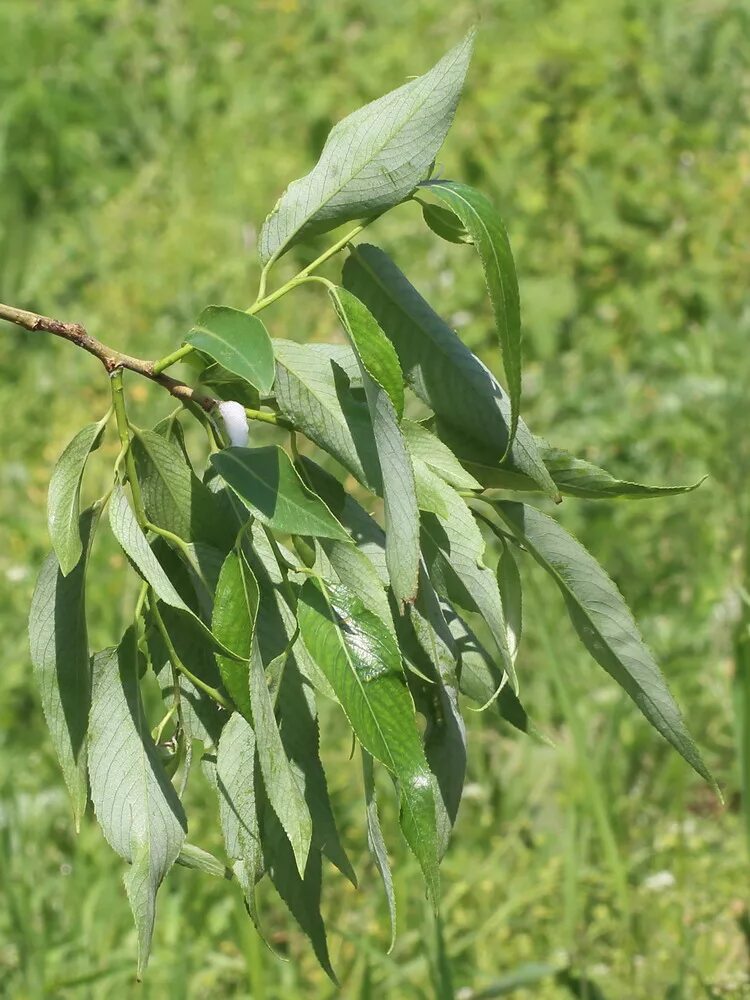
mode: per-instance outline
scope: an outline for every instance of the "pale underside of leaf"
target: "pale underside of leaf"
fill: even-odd
[[[48,526],[51,541],[63,575],[70,573],[79,562],[83,546],[79,528],[81,483],[89,454],[98,447],[104,427],[102,422],[88,425],[78,432],[65,449],[56,464],[50,482],[48,496]]]

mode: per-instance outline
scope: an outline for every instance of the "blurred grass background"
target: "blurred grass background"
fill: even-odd
[[[606,565],[635,611],[726,794],[724,808],[659,740],[575,643],[557,594],[527,566],[526,630],[519,665],[526,705],[556,747],[542,746],[502,728],[492,714],[471,719],[470,782],[444,873],[444,948],[438,946],[413,862],[390,822],[401,933],[389,957],[386,909],[365,849],[358,774],[336,727],[323,738],[332,794],[364,888],[358,894],[327,872],[327,911],[341,994],[326,981],[300,935],[269,896],[266,909],[283,964],[260,944],[231,885],[177,869],[160,892],[154,954],[145,984],[133,985],[135,941],[116,859],[89,820],[77,840],[30,674],[25,619],[34,579],[46,548],[45,492],[53,462],[75,430],[107,409],[107,385],[97,364],[61,342],[3,328],[0,350],[0,637],[0,994],[15,998],[186,997],[471,997],[508,995],[514,976],[539,981],[513,991],[514,998],[659,998],[750,997],[749,887],[733,702],[733,646],[748,522],[749,424],[750,10],[744,0],[461,0],[213,3],[209,0],[5,0],[0,7],[0,300],[73,321],[128,352],[156,358],[174,347],[201,306],[214,301],[242,307],[255,298],[257,228],[287,182],[310,168],[333,122],[430,65],[478,18],[482,28],[464,99],[440,161],[441,172],[480,186],[502,206],[517,259],[524,312],[526,363],[524,415],[536,432],[628,478],[667,484],[711,476],[696,494],[646,504],[565,502],[558,515]],[[433,302],[491,363],[490,315],[472,251],[442,243],[424,231],[417,208],[406,205],[371,231]],[[96,551],[93,642],[113,641],[133,599],[123,559],[102,530]],[[305,289],[265,314],[272,332],[296,338],[331,337],[335,327],[320,295]],[[210,797],[197,783],[191,794],[194,842],[220,850]],[[135,420],[167,412],[169,401],[130,379]],[[312,257],[304,246],[285,257],[278,278]],[[105,460],[92,468],[91,494],[107,480]]]

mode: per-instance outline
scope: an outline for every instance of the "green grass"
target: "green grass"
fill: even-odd
[[[749,495],[747,225],[750,202],[747,41],[750,15],[742,0],[558,0],[314,4],[291,0],[238,4],[78,0],[7,0],[0,11],[4,53],[0,72],[0,300],[85,323],[97,336],[133,353],[156,357],[172,349],[206,303],[250,304],[257,284],[254,234],[286,182],[308,169],[335,119],[427,66],[478,16],[482,27],[466,94],[439,166],[492,194],[506,218],[520,273],[526,356],[524,415],[536,432],[629,478],[668,483],[712,478],[693,495],[648,503],[600,505],[567,500],[558,514],[608,568],[632,606],[725,793],[724,808],[656,737],[575,643],[560,602],[531,566],[521,566],[530,585],[519,670],[525,701],[554,748],[502,730],[491,713],[471,719],[470,781],[452,847],[445,861],[442,946],[422,898],[417,869],[397,835],[393,802],[386,809],[400,912],[397,948],[387,956],[387,912],[364,842],[359,776],[334,715],[323,728],[334,803],[363,886],[359,894],[326,871],[332,957],[344,985],[337,995],[270,893],[261,895],[278,960],[259,941],[232,886],[177,869],[161,891],[153,959],[144,985],[134,986],[135,940],[117,861],[89,817],[77,839],[31,678],[24,622],[36,571],[46,550],[45,490],[53,462],[78,426],[107,409],[107,386],[96,364],[63,343],[3,329],[0,356],[0,639],[0,982],[13,998],[188,997],[429,997],[481,995],[506,977],[571,967],[513,992],[513,997],[668,1000],[750,996],[747,859],[732,704],[733,646]],[[371,232],[496,369],[480,275],[471,254],[433,239],[408,205]],[[94,643],[115,639],[135,596],[114,543],[97,546]],[[300,339],[332,337],[335,325],[318,290],[303,289],[266,314],[271,332]],[[220,851],[210,797],[197,781],[191,791],[200,823],[190,840]],[[169,402],[134,384],[138,423],[167,411]],[[278,280],[315,254],[304,246],[289,254]],[[92,469],[91,494],[108,476],[103,460]]]

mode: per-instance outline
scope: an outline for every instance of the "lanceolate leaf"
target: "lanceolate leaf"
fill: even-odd
[[[508,544],[503,543],[497,572],[498,584],[506,622],[508,647],[512,658],[515,661],[520,643],[522,628],[522,590],[520,577],[517,564],[511,548]]]
[[[437,901],[439,887],[438,883],[435,803],[431,778],[415,722],[414,706],[407,688],[398,646],[384,624],[342,585],[330,586],[325,593],[310,579],[301,590],[298,612],[303,638],[333,687],[355,733],[363,747],[390,770],[399,783],[402,829],[422,868],[432,900]]]
[[[138,930],[140,975],[148,962],[154,920],[156,893],[164,877],[178,856],[185,837],[187,825],[183,809],[158,757],[140,699],[139,687],[140,659],[135,632],[132,626],[125,634],[119,646],[97,654],[93,661],[93,692],[89,733],[89,767],[92,798],[97,817],[106,838],[115,851],[132,865],[125,877],[126,888]]]
[[[403,405],[403,389],[402,376],[396,353],[369,310],[353,295],[344,288],[335,288],[331,293],[338,315],[359,359],[381,470],[386,536],[386,559],[392,588],[397,599],[402,604],[410,603],[416,597],[419,556],[419,522],[413,469],[409,452],[399,426]]]
[[[98,446],[104,427],[104,422],[88,425],[78,432],[65,449],[57,462],[50,481],[48,497],[48,524],[51,541],[63,575],[70,573],[79,562],[83,546],[79,528],[81,482],[89,454]]]
[[[144,504],[149,519],[153,524],[171,531],[187,541],[214,545],[225,551],[232,542],[233,534],[227,529],[216,498],[193,472],[183,451],[178,445],[155,431],[144,430],[133,433],[132,447]]]
[[[481,490],[481,485],[461,464],[450,449],[436,436],[422,424],[403,419],[401,427],[412,457],[420,459],[427,465],[430,470],[456,489],[467,490]]]
[[[436,205],[416,198],[421,206],[424,219],[429,228],[439,236],[447,241],[457,244],[473,244],[473,238],[458,216],[450,210],[440,205]]]
[[[227,483],[260,521],[278,532],[335,538],[346,540],[348,535],[321,499],[310,491],[302,482],[285,452],[280,447],[270,446],[259,448],[229,447],[211,456],[212,465]]]
[[[274,710],[256,642],[250,664],[250,690],[254,730],[257,738],[256,744],[259,762],[268,799],[292,847],[300,877],[304,877],[312,836],[312,821],[308,807],[296,776],[286,755],[274,714]]]
[[[99,508],[90,508],[80,518],[80,534],[84,547],[76,567],[65,577],[54,554],[49,555],[40,572],[32,600],[29,619],[29,637],[31,658],[46,720],[72,801],[75,824],[78,831],[86,806],[88,794],[86,766],[86,736],[91,698],[91,687],[88,644],[85,614],[85,575],[90,543],[99,515]]]
[[[569,614],[581,640],[593,657],[627,692],[647,719],[701,776],[714,783],[685,725],[656,662],[644,642],[632,616],[616,586],[592,556],[554,520],[532,507],[520,503],[498,502],[495,507],[505,524],[536,560],[552,577],[564,595]]]
[[[273,342],[277,361],[276,398],[283,413],[291,419],[305,435],[339,461],[364,485],[379,494],[383,489],[371,418],[366,402],[354,396],[350,387],[355,377],[361,386],[361,372],[354,352],[344,346],[309,344],[303,345],[277,339]]]
[[[538,450],[548,471],[560,493],[582,499],[603,500],[619,498],[630,499],[650,499],[690,492],[698,488],[704,480],[690,485],[672,486],[650,486],[618,479],[602,468],[536,438]],[[529,492],[539,491],[539,485],[508,462],[500,467],[498,455],[459,434],[453,429],[441,422],[438,428],[440,434],[468,472],[486,489],[502,489]]]
[[[456,214],[469,232],[479,254],[495,318],[495,324],[502,352],[511,406],[510,442],[516,434],[521,394],[521,331],[519,290],[513,257],[503,221],[489,200],[482,194],[469,186],[451,181],[435,180],[426,182],[425,189],[439,199]]]
[[[224,686],[238,709],[248,721],[252,720],[249,684],[249,665],[252,649],[259,598],[258,584],[242,552],[232,551],[226,558],[220,574],[215,597],[212,619],[212,632],[218,640],[241,656],[242,660],[233,660],[218,654],[216,658]]]
[[[109,508],[109,521],[114,535],[131,562],[143,578],[151,587],[158,598],[171,608],[184,613],[202,635],[208,637],[223,654],[237,659],[237,655],[213,636],[210,630],[179,594],[150,546],[146,537],[139,525],[121,486],[117,483],[113,490]]]
[[[363,747],[362,756],[363,779],[366,809],[368,846],[383,883],[389,913],[391,934],[388,952],[391,952],[395,944],[397,925],[396,901],[392,875],[389,862],[387,849],[380,824],[377,802],[374,774],[374,765],[372,756]]]
[[[514,667],[507,641],[507,628],[496,576],[484,563],[484,540],[469,509],[462,498],[449,486],[423,466],[419,478],[420,491],[428,484],[430,493],[440,498],[448,512],[444,517],[428,512],[421,514],[423,549],[432,582],[444,598],[456,600],[469,610],[474,610],[482,614],[497,645],[505,669],[517,690]]]
[[[212,358],[228,371],[247,381],[262,394],[269,393],[273,385],[275,370],[272,344],[265,327],[258,318],[240,310],[224,306],[209,306],[202,311],[194,327],[190,330],[185,339],[188,344]]]
[[[459,433],[485,445],[493,454],[504,455],[509,444],[509,430],[512,419],[508,398],[492,374],[433,310],[384,252],[375,247],[360,244],[352,252],[344,267],[344,283],[370,310],[396,349],[407,384],[434,412]],[[558,492],[543,463],[533,436],[520,419],[508,454],[511,461],[553,498],[558,498]]]
[[[317,164],[309,174],[290,185],[264,223],[259,240],[259,253],[264,264],[276,258],[302,237],[327,231],[346,221],[379,214],[406,198],[427,175],[452,122],[473,47],[474,33],[470,32],[462,42],[439,61],[430,71],[353,113],[336,125],[329,135]]]

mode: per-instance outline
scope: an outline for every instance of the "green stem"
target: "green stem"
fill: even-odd
[[[123,371],[120,367],[111,373],[110,380],[113,404],[121,447],[124,454],[126,471],[130,485],[136,517],[140,526],[143,527],[147,521],[146,515],[134,460],[131,448],[130,430],[125,405],[123,383]]]
[[[295,429],[294,424],[286,418],[276,413],[268,412],[246,407],[245,410],[248,419],[263,422],[291,430]]]
[[[232,711],[233,706],[218,690],[209,685],[187,668],[181,660],[175,649],[152,594],[149,594],[148,604],[158,630],[165,645],[172,666],[181,673],[197,688],[205,693],[228,711]]]
[[[190,345],[183,345],[182,347],[160,359],[155,362],[153,366],[153,371],[155,375],[159,374],[166,369],[179,361],[190,353],[195,349]]]

